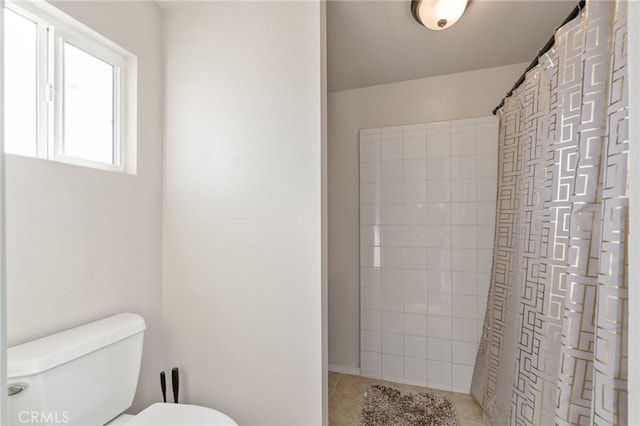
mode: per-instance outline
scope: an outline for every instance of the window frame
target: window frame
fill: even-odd
[[[136,118],[129,109],[134,108],[135,96],[131,91],[128,80],[135,76],[135,57],[112,42],[45,2],[18,2],[6,0],[4,7],[37,23],[37,127],[37,141],[36,158],[104,170],[135,174],[135,134],[132,130],[136,128],[135,123],[130,122]],[[64,100],[65,96],[64,73],[64,48],[65,42],[113,67],[113,106],[112,141],[113,163],[108,163],[64,155]]]

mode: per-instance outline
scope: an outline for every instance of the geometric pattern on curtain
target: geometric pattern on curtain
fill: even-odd
[[[627,178],[628,132],[626,45],[626,3],[615,1],[589,1],[579,17],[557,30],[554,47],[539,59],[539,65],[527,73],[524,83],[508,98],[500,112],[498,190],[493,264],[486,316],[475,367],[471,393],[482,407],[490,425],[621,425],[627,423],[627,336],[628,300],[627,254],[628,198]]]

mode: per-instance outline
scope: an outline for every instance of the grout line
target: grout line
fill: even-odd
[[[342,373],[336,373],[339,374],[338,378],[332,389],[330,390],[328,398],[328,402],[330,402],[332,397],[340,382],[343,375]]]

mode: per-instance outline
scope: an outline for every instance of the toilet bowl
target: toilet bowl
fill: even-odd
[[[216,410],[196,405],[183,404],[155,403],[147,408],[127,422],[123,425],[130,426],[160,426],[187,425],[191,426],[210,425],[237,425],[231,418]],[[111,422],[107,425],[111,426]]]
[[[9,393],[8,408],[9,425],[37,424],[42,425],[64,424],[74,426],[98,425],[159,426],[238,425],[230,417],[212,408],[186,404],[155,403],[134,416],[122,414],[131,406],[137,386],[142,355],[143,335],[146,325],[141,315],[123,313],[10,348],[7,352],[8,382]]]

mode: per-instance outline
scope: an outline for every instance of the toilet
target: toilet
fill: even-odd
[[[146,326],[144,319],[137,314],[123,313],[10,348],[7,352],[8,400],[9,425],[64,425],[155,426],[221,425],[238,425],[231,418],[216,410],[196,405],[167,403],[154,403],[135,416],[123,414],[132,404],[136,390],[142,357],[143,337]]]

